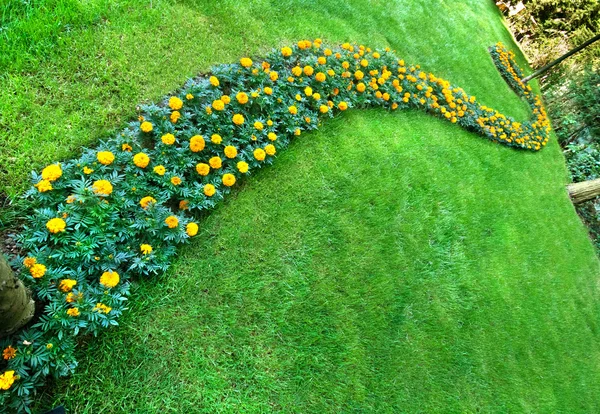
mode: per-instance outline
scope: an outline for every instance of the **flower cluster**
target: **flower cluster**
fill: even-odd
[[[100,330],[116,324],[124,309],[131,276],[145,276],[166,270],[178,245],[197,235],[200,229],[194,219],[196,213],[211,209],[235,187],[243,177],[273,162],[274,157],[295,137],[318,127],[322,119],[352,108],[379,107],[391,110],[418,108],[501,143],[520,148],[538,150],[547,143],[548,125],[539,100],[535,100],[533,121],[520,123],[480,104],[463,90],[415,65],[408,65],[388,49],[376,50],[347,43],[335,48],[328,48],[319,39],[272,51],[260,63],[246,57],[237,63],[214,67],[211,75],[190,80],[183,89],[160,104],[145,106],[139,118],[115,137],[100,143],[99,149],[86,149],[80,158],[48,166],[39,174],[33,173],[33,185],[26,195],[35,209],[18,241],[28,256],[19,258],[22,276],[46,308],[34,325],[0,342],[5,359],[0,365],[1,381],[0,401],[18,409],[26,409],[33,390],[42,384],[46,375],[62,376],[68,374],[77,366],[73,354],[75,336],[81,333],[97,334]],[[517,69],[513,61],[505,58],[508,68]]]

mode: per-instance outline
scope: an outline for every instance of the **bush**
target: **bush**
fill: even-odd
[[[511,55],[499,44],[492,51],[495,60],[515,89],[531,105],[534,115],[532,122],[519,122],[479,103],[460,88],[415,66],[408,66],[388,49],[378,51],[346,44],[332,50],[323,47],[320,40],[301,41],[295,46],[271,52],[262,63],[243,57],[238,64],[224,64],[213,68],[212,75],[190,80],[182,90],[159,105],[145,106],[141,117],[116,136],[100,143],[96,149],[86,149],[80,158],[50,165],[32,176],[33,186],[25,196],[34,210],[17,241],[28,255],[19,258],[15,264],[39,301],[45,305],[43,313],[30,327],[0,342],[4,360],[0,369],[0,400],[2,407],[28,411],[32,396],[48,375],[59,377],[70,374],[77,365],[73,353],[77,335],[96,335],[105,328],[116,325],[118,317],[125,311],[131,277],[155,274],[166,271],[178,245],[188,241],[198,232],[197,215],[212,208],[229,193],[237,182],[257,169],[272,163],[276,153],[284,149],[295,136],[318,127],[321,119],[350,108],[379,107],[394,110],[412,107],[419,108],[505,145],[537,151],[547,143],[549,127],[541,101],[508,75],[520,72]]]

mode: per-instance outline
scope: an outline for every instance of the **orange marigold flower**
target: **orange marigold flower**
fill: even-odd
[[[237,155],[237,149],[233,146],[229,145],[224,148],[224,153],[226,157],[232,159],[236,157]]]
[[[217,99],[212,102],[212,106],[214,110],[220,111],[224,110],[225,104],[221,99]]]
[[[133,148],[132,147],[130,144],[126,143],[125,143],[123,144],[122,145],[122,151],[124,151],[131,152]]]
[[[223,175],[222,180],[223,184],[228,187],[230,187],[234,185],[236,181],[236,179],[234,175],[229,173],[227,173]]]
[[[253,153],[254,157],[259,161],[263,161],[265,158],[266,154],[264,150],[260,148],[258,148],[253,151]]]
[[[34,185],[38,190],[40,192],[45,192],[53,190],[53,188],[51,182],[48,180],[44,179]]]
[[[170,228],[175,228],[178,226],[179,222],[178,218],[175,216],[168,216],[165,220],[165,224]]]
[[[190,140],[190,150],[193,152],[198,152],[202,151],[205,147],[205,141],[203,137],[199,135],[194,135]]]
[[[38,279],[42,277],[43,277],[47,270],[46,266],[42,264],[36,263],[31,266],[29,270],[33,278]]]
[[[150,196],[145,196],[147,197],[143,197],[140,201],[140,204],[143,209],[147,209],[149,205],[156,203],[156,199]]]
[[[309,67],[308,65],[303,68],[303,71],[306,76],[310,76],[314,73],[314,69],[310,66]]]
[[[288,57],[292,55],[292,49],[289,47],[283,47],[281,50],[281,52],[284,57]]]
[[[179,203],[179,209],[181,210],[185,210],[189,209],[189,201],[187,200],[181,200]]]
[[[172,184],[176,186],[181,184],[182,182],[181,178],[177,176],[175,176],[170,179],[170,180]]]
[[[210,166],[208,164],[202,163],[200,163],[196,165],[196,170],[198,174],[202,176],[206,176],[209,174],[210,170]]]
[[[72,317],[76,317],[80,315],[80,312],[78,308],[76,306],[75,308],[71,308],[67,310],[67,315]]]
[[[9,360],[15,357],[16,355],[16,349],[9,345],[8,347],[3,350],[3,359],[5,360]]]
[[[321,72],[319,72],[315,75],[315,79],[319,82],[324,82],[326,80],[326,76],[325,73]]]
[[[216,190],[213,184],[206,184],[204,187],[203,191],[206,196],[210,197],[214,195]]]
[[[222,167],[222,160],[220,157],[216,156],[215,157],[211,157],[209,160],[209,164],[213,169],[217,169]]]
[[[63,292],[70,292],[72,289],[77,283],[77,281],[72,279],[63,279],[59,284],[58,288]]]
[[[345,111],[348,107],[348,105],[345,101],[341,101],[338,105],[338,107],[341,111]]]
[[[245,104],[248,102],[248,98],[249,99],[247,94],[243,92],[238,92],[236,95],[236,100],[241,104]]]
[[[23,261],[23,265],[27,268],[31,268],[33,265],[37,263],[37,259],[34,257],[26,257]]]

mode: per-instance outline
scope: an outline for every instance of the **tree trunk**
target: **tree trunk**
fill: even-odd
[[[584,202],[592,199],[600,195],[600,179],[593,180],[577,183],[570,184],[566,187],[568,191],[573,203],[576,204]]]
[[[30,291],[26,288],[20,280],[15,276],[2,253],[0,253],[0,338],[7,336],[26,324],[33,317],[35,310],[35,304],[31,297]]]

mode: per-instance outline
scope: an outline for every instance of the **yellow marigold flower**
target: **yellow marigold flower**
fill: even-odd
[[[296,65],[293,69],[292,67],[292,74],[297,77],[302,75],[303,71],[301,67],[297,66]]]
[[[190,140],[190,150],[193,152],[198,152],[202,151],[205,147],[205,141],[203,137],[199,135],[194,135]]]
[[[4,372],[1,376],[0,374],[0,390],[7,390],[12,386],[14,382],[17,378],[14,374],[15,371],[12,370]]]
[[[93,183],[92,187],[95,194],[97,194],[101,196],[107,196],[111,194],[113,190],[113,186],[112,185],[109,181],[105,180],[98,180]]]
[[[264,127],[264,126],[261,121],[258,121],[254,122],[254,128],[260,131],[262,131]]]
[[[231,99],[228,95],[224,95],[220,98],[226,105],[230,103]]]
[[[140,126],[141,130],[145,133],[148,133],[152,131],[153,129],[153,124],[147,121],[143,121]]]
[[[47,349],[51,349],[53,348],[53,344],[52,343],[48,343],[46,346]]]
[[[66,295],[65,300],[68,303],[72,303],[76,301],[77,299],[74,293],[72,292],[70,292]]]
[[[380,58],[380,54],[378,52],[374,52],[372,56],[376,59]]]
[[[325,73],[321,72],[319,72],[315,75],[315,79],[319,82],[324,82],[326,80],[326,76]]]
[[[332,77],[335,76],[335,71],[333,69],[329,69],[328,71],[327,69],[327,74]]]
[[[217,77],[213,76],[212,75],[209,79],[210,84],[215,87],[218,87],[219,85],[219,81]]]
[[[181,210],[185,210],[189,209],[189,201],[187,200],[181,200],[179,203],[179,209]]]
[[[210,115],[211,113],[212,115],[212,108],[210,106],[206,106],[205,109],[206,113]]]
[[[259,93],[255,91],[251,93],[251,95],[254,99],[255,98],[259,96]]]
[[[224,108],[225,104],[221,99],[217,99],[212,102],[212,108],[218,111],[222,111]]]
[[[114,161],[115,157],[113,153],[109,151],[101,151],[97,153],[97,158],[100,163],[104,165],[109,165]]]
[[[52,182],[56,180],[62,176],[62,170],[60,165],[58,164],[53,164],[46,167],[42,170],[42,178],[47,181]]]
[[[249,58],[242,58],[240,59],[240,63],[243,67],[247,68],[251,67],[253,63],[251,59]]]
[[[295,98],[297,101],[301,101],[302,99],[301,95],[300,94],[296,94]]]
[[[264,90],[265,94],[270,95],[272,95],[273,92],[272,88],[268,87],[265,87]]]
[[[141,244],[140,247],[141,252],[145,255],[150,254],[153,250],[152,246],[148,244]]]
[[[309,67],[308,65],[303,68],[303,71],[306,76],[310,76],[314,73],[314,69],[310,66]]]
[[[122,151],[124,151],[131,152],[132,150],[132,146],[126,143],[122,144]]]
[[[178,218],[175,216],[170,216],[165,219],[165,224],[170,228],[175,228],[178,226],[179,222]]]
[[[237,163],[238,172],[239,171],[242,173],[247,173],[249,168],[248,164],[246,162],[242,161],[241,161]]]
[[[115,287],[119,283],[120,279],[120,278],[118,273],[114,271],[106,271],[101,275],[100,280],[100,284],[104,286],[109,289]]]
[[[284,57],[288,57],[292,55],[292,49],[289,47],[283,47],[281,50],[281,52]]]
[[[318,101],[318,99],[319,101],[321,97],[319,93],[314,93],[312,96],[314,100]]]
[[[329,107],[326,105],[322,105],[319,107],[319,111],[322,113],[327,113],[329,111]]]
[[[90,168],[86,167],[84,167],[83,170],[84,174],[88,174],[87,175],[91,174],[94,170]]]
[[[168,133],[161,137],[161,141],[165,144],[167,145],[171,145],[174,144],[175,140],[174,134]]]
[[[77,281],[72,279],[63,279],[59,284],[58,288],[63,292],[70,292],[72,289],[77,283]]]
[[[149,164],[150,160],[148,156],[144,153],[140,152],[133,157],[133,161],[135,165],[141,168],[144,168]]]
[[[345,111],[348,107],[348,105],[345,101],[341,101],[338,105],[338,107],[341,111]]]
[[[3,359],[5,360],[9,360],[15,357],[16,355],[16,349],[9,345],[8,347],[3,350]]]
[[[326,58],[323,56],[322,56],[317,59],[318,64],[322,65],[326,64]]]
[[[57,233],[65,231],[66,226],[66,222],[63,219],[59,218],[54,218],[49,220],[46,224],[47,229],[52,233]]]
[[[306,86],[308,87],[305,87],[304,92],[305,95],[310,97],[311,95],[312,97],[313,92],[312,88],[310,86]]]
[[[290,113],[294,115],[297,114],[298,111],[296,106],[289,106],[288,109]]]
[[[367,67],[369,63],[368,62],[366,59],[362,59],[360,63],[361,66],[363,67]]]
[[[275,133],[271,132],[269,132],[267,136],[269,140],[274,141],[277,139],[277,135]]]
[[[92,310],[108,314],[112,309],[112,308],[107,306],[107,305],[101,303],[97,303],[94,309]]]
[[[364,78],[364,74],[361,70],[357,70],[354,75],[357,80],[362,80]]]
[[[267,144],[264,149],[266,153],[267,154],[271,156],[272,156],[276,153],[276,149],[274,145],[270,144]]]
[[[263,161],[265,158],[266,154],[264,150],[260,148],[258,148],[254,150],[253,154],[256,160],[257,159],[259,161]]]
[[[170,119],[172,123],[177,123],[177,122],[181,117],[181,113],[178,111],[173,111],[170,116]]]
[[[324,50],[324,55],[327,56],[331,56],[332,54],[332,50],[327,48],[327,49]]]
[[[44,192],[51,191],[53,188],[51,182],[48,180],[44,179],[34,185],[38,190],[40,192]]]
[[[234,185],[236,181],[236,179],[234,175],[229,173],[227,173],[222,176],[222,181],[225,186],[230,187]]]
[[[186,98],[187,100],[191,100],[195,97],[191,94],[189,93],[187,95],[186,93]]]
[[[155,166],[153,169],[154,172],[159,175],[162,176],[165,174],[166,170],[164,166],[162,165],[157,165],[159,166]]]
[[[197,224],[193,222],[191,222],[187,224],[186,228],[186,232],[189,237],[191,237],[195,236],[198,232],[199,228]]]
[[[245,104],[248,102],[248,98],[249,99],[247,94],[243,92],[238,92],[236,95],[236,100],[241,104]]]
[[[218,145],[219,143],[220,145],[222,141],[222,137],[218,134],[214,134],[212,135],[211,136],[211,142]]]
[[[181,178],[177,176],[175,176],[170,179],[170,180],[172,184],[176,186],[181,184],[182,182]]]
[[[27,268],[31,268],[33,265],[37,263],[37,259],[34,257],[26,257],[23,261],[23,265]]]
[[[143,197],[140,201],[140,204],[143,209],[147,209],[147,207],[151,204],[152,204],[156,203],[156,199],[150,196],[145,196],[147,197]]]
[[[220,157],[216,156],[215,157],[211,157],[209,160],[209,165],[214,169],[218,169],[222,167],[222,160]]]
[[[224,152],[226,157],[232,159],[236,157],[237,155],[237,149],[233,146],[229,145],[224,148]]]
[[[76,306],[75,308],[71,308],[67,310],[67,315],[72,317],[76,317],[80,315],[80,312],[78,308]]]
[[[206,184],[204,187],[203,191],[206,196],[210,197],[214,195],[216,190],[213,184]]]
[[[364,83],[360,82],[361,83],[358,83],[356,87],[357,91],[362,93],[363,92],[366,90],[366,85]]]
[[[173,110],[177,110],[181,109],[183,105],[183,101],[179,98],[174,96],[170,98],[168,103],[169,107]]]
[[[233,123],[237,125],[241,125],[244,123],[244,119],[243,115],[239,114],[234,114],[232,118]]]
[[[274,71],[271,71],[269,74],[270,80],[274,82],[278,80],[278,73]]]
[[[200,163],[196,165],[196,170],[198,174],[202,176],[206,176],[209,174],[210,170],[210,166],[208,164],[202,163]]]

